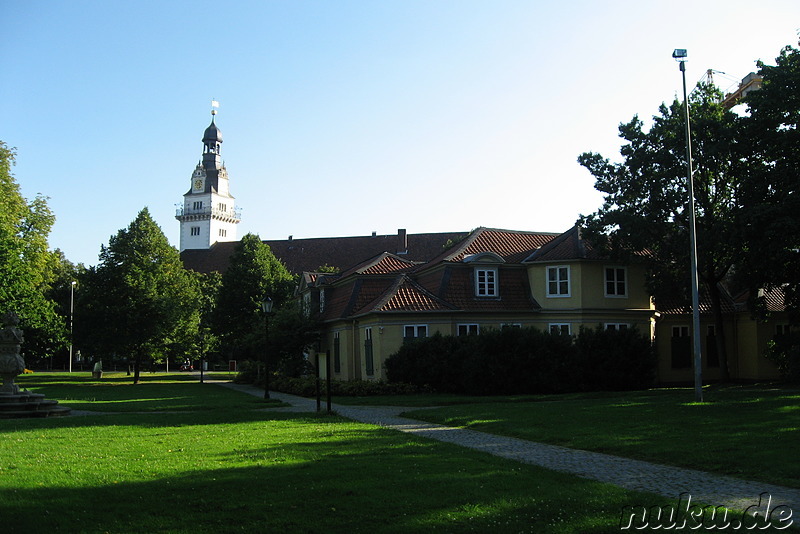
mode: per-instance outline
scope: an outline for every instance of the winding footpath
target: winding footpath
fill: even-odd
[[[599,453],[567,448],[465,429],[417,421],[398,415],[413,408],[404,407],[346,406],[334,404],[332,408],[337,414],[347,418],[477,450],[508,459],[615,485],[627,489],[654,493],[677,501],[681,493],[688,493],[694,501],[741,510],[759,504],[759,496],[766,492],[771,498],[771,508],[786,504],[792,511],[800,510],[800,490],[759,482],[754,482],[683,468],[662,465]],[[270,391],[270,397],[291,405],[291,407],[273,409],[300,412],[316,412],[316,400]],[[227,382],[215,382],[220,385],[257,396],[263,396],[263,389]]]

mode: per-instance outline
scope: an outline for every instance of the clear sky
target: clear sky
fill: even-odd
[[[580,153],[593,150],[618,160],[618,124],[638,114],[646,120],[681,91],[680,71],[671,56],[673,48],[688,48],[687,80],[693,86],[709,68],[727,73],[716,78],[723,89],[753,70],[757,59],[772,63],[784,45],[797,45],[800,16],[799,0],[637,0],[544,2],[539,0],[414,0],[172,1],[0,0],[1,103],[0,138],[19,151],[14,173],[26,197],[45,194],[57,218],[49,243],[75,262],[94,265],[101,247],[146,205],[173,245],[179,245],[175,204],[181,202],[202,151],[201,135],[210,122],[211,98],[221,102],[217,123],[223,134],[222,154],[242,217],[238,235],[253,232],[265,239],[384,234],[404,228],[410,233],[469,230],[480,227],[559,232],[567,230],[580,214],[595,211],[602,201],[590,174],[575,162]]]

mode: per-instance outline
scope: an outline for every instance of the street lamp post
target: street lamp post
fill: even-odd
[[[272,312],[273,302],[271,298],[267,296],[262,300],[262,308],[265,318],[265,350],[264,354],[265,376],[264,399],[270,399],[269,388],[269,357],[269,318]]]
[[[73,327],[74,305],[74,290],[77,282],[72,280],[70,288],[70,314],[69,347],[69,361],[68,368],[70,373],[72,372],[73,350]]]
[[[694,193],[689,111],[689,105],[686,86],[685,64],[687,56],[687,49],[674,49],[673,56],[679,63],[679,67],[682,74],[685,122],[687,178],[689,199],[689,225],[691,269],[692,311],[693,326],[692,330],[693,342],[695,401],[701,403],[703,399],[702,384],[702,357],[700,332],[698,275],[695,214],[695,200]]]
[[[200,383],[203,384],[204,382],[204,375],[205,353],[205,333],[202,326],[200,328]]]

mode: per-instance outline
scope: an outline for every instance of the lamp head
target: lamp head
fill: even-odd
[[[267,296],[262,302],[262,309],[265,314],[270,314],[272,311],[273,306],[273,302],[271,298]]]
[[[672,57],[677,60],[684,60],[688,57],[687,50],[685,49],[675,49],[673,52]]]

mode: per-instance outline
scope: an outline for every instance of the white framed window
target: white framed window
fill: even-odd
[[[501,325],[501,329],[513,329],[511,328],[518,329],[519,329],[523,326],[519,323],[504,323],[502,324]]]
[[[498,276],[497,269],[493,268],[489,269],[485,268],[476,268],[475,272],[476,292],[476,296],[481,297],[494,297],[498,296],[498,286],[497,282]]]
[[[557,335],[571,335],[571,327],[569,323],[549,323],[549,333]]]
[[[404,325],[404,339],[418,338],[422,338],[427,337],[427,325]]]
[[[570,297],[570,270],[569,266],[551,266],[547,268],[547,297]]]
[[[609,266],[604,269],[605,273],[605,297],[628,297],[627,284],[627,267],[621,267]]]
[[[198,226],[194,226],[190,228],[190,235],[193,236],[199,236],[200,234],[200,227]]]
[[[619,331],[628,329],[630,325],[626,323],[605,323],[603,327],[607,330],[615,330]]]
[[[457,336],[475,335],[479,334],[480,329],[478,324],[457,324]]]

